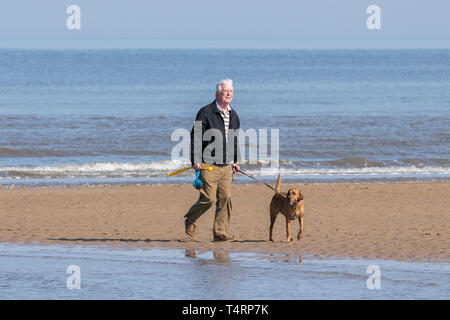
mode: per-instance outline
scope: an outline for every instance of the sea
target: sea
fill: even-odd
[[[285,181],[310,183],[331,182],[449,180],[450,176],[450,50],[215,50],[211,49],[61,50],[32,50],[0,49],[0,183],[3,187],[120,184],[192,183],[194,176],[192,169],[169,178],[168,173],[190,166],[188,151],[173,157],[173,150],[181,140],[171,139],[175,131],[189,132],[199,109],[214,100],[216,82],[225,78],[233,78],[235,93],[231,106],[239,114],[242,130],[253,130],[262,138],[267,133],[267,144],[258,143],[258,160],[250,162],[250,155],[243,154],[242,171],[273,184],[280,173]],[[265,149],[269,157],[276,154],[271,147],[277,144],[277,165],[263,157]],[[235,183],[255,183],[246,176],[237,175]]]

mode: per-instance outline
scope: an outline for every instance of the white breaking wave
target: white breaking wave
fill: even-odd
[[[190,162],[186,162],[176,160],[172,161],[167,161],[144,163],[128,163],[104,162],[76,165],[72,164],[68,165],[52,166],[33,166],[11,167],[0,167],[0,172],[1,178],[40,178],[50,178],[57,177],[59,178],[84,177],[151,177],[165,175],[169,172],[185,167],[190,166]]]
[[[0,179],[27,179],[76,178],[124,178],[167,177],[167,173],[186,167],[190,167],[190,161],[171,160],[145,163],[129,163],[103,162],[77,165],[75,164],[55,166],[22,166],[16,167],[8,166],[0,167]],[[411,166],[362,167],[364,168],[347,167],[319,168],[296,168],[279,166],[280,168],[261,167],[257,168],[243,165],[242,168],[246,173],[258,176],[269,176],[281,174],[287,176],[350,176],[354,175],[367,177],[386,176],[406,176],[416,175],[421,176],[426,175],[441,176],[450,175],[450,167],[428,166],[421,167]],[[190,175],[193,173],[188,171],[179,175]]]
[[[391,166],[389,167],[375,167],[353,168],[306,168],[302,169],[284,168],[276,169],[278,168],[262,168],[255,170],[246,171],[246,173],[265,176],[266,175],[277,175],[279,174],[296,176],[307,175],[401,175],[422,174],[445,175],[450,175],[450,167],[436,167],[430,166],[422,167],[410,166],[406,167],[400,166]]]

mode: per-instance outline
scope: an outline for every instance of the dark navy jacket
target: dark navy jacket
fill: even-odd
[[[197,114],[195,121],[201,121],[202,127],[202,139],[205,132],[209,129],[218,129],[222,133],[223,149],[223,157],[222,161],[212,161],[203,157],[203,152],[208,145],[214,142],[215,138],[214,137],[209,141],[202,141],[201,158],[200,156],[196,159],[194,157],[194,125],[191,131],[191,161],[192,165],[199,163],[206,163],[210,164],[225,165],[231,161],[237,162],[239,161],[238,152],[238,142],[237,135],[235,135],[233,141],[229,141],[228,144],[233,146],[234,152],[234,156],[227,161],[225,131],[225,127],[223,119],[217,107],[216,101],[215,99],[212,103],[201,108]],[[230,114],[229,129],[233,129],[235,130],[240,128],[240,121],[238,115],[232,107]],[[214,158],[215,154],[214,151],[210,153]],[[228,136],[230,140],[232,136],[229,132]],[[195,160],[201,160],[196,162]]]

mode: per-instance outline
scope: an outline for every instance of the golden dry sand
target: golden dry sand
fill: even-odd
[[[199,242],[194,242],[185,238],[183,216],[189,207],[197,200],[198,192],[189,185],[116,186],[0,189],[0,242],[32,242],[74,244],[125,244],[135,246],[157,246],[204,250],[234,250],[268,253],[384,259],[450,261],[450,182],[327,184],[313,184],[299,185],[305,195],[305,223],[303,240],[285,243],[285,228],[284,217],[279,214],[274,230],[275,243],[268,242],[269,224],[268,208],[273,191],[261,185],[232,185],[233,212],[230,227],[231,233],[237,236],[240,241],[229,243],[212,243],[212,228],[214,212],[210,209],[197,222]],[[291,227],[295,237],[298,228],[296,220]],[[288,189],[289,185],[282,185],[283,192]]]

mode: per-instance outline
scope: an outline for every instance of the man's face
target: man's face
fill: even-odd
[[[234,94],[233,87],[229,84],[225,84],[227,83],[221,85],[222,90],[220,91],[222,92],[217,92],[216,95],[217,100],[220,105],[224,105],[222,104],[228,105],[230,104],[233,98],[233,92]]]

